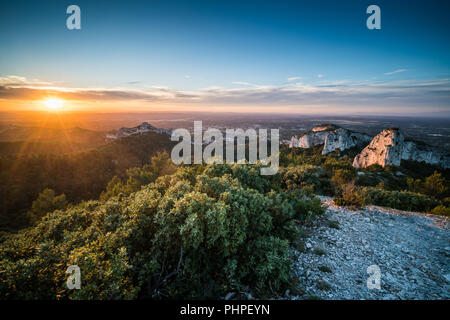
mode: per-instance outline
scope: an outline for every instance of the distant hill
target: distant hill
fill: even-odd
[[[14,229],[23,225],[23,214],[30,208],[32,201],[36,199],[39,193],[46,188],[51,188],[58,194],[65,193],[69,202],[77,202],[82,200],[97,199],[108,183],[115,176],[124,177],[127,169],[133,167],[139,167],[149,162],[152,156],[161,151],[170,151],[175,142],[170,141],[170,136],[166,134],[153,132],[146,132],[141,134],[120,138],[108,143],[103,143],[97,147],[78,152],[66,153],[63,149],[55,147],[54,152],[43,152],[47,149],[33,151],[33,149],[46,144],[49,149],[52,142],[39,142],[33,141],[23,144],[25,152],[14,152],[0,157],[0,199],[0,229]],[[1,142],[4,153],[8,144],[17,151],[19,147],[13,145],[20,142]],[[74,134],[79,138],[87,132],[77,130],[82,135]],[[87,148],[88,143],[83,146]]]
[[[58,129],[39,127],[27,127],[11,125],[0,127],[0,156],[10,155],[53,154],[57,154],[77,152],[97,147],[106,143],[106,135],[102,132],[93,131],[76,127],[68,129]]]

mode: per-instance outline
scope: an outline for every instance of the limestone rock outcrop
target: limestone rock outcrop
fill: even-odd
[[[291,139],[289,146],[291,148],[309,148],[320,145],[324,145],[322,152],[322,154],[326,154],[338,150],[342,151],[357,146],[362,146],[366,144],[370,141],[371,137],[362,133],[358,133],[330,124],[317,126],[310,130],[304,133],[298,138],[294,136]]]
[[[316,127],[302,134],[299,138],[295,137],[291,137],[290,148],[310,148],[315,146],[324,144],[326,138],[330,133],[333,129],[334,130],[338,128],[334,125],[329,124],[325,125],[321,125]]]
[[[365,134],[354,132],[343,128],[339,128],[329,133],[324,142],[324,147],[321,154],[326,154],[338,150],[342,151],[348,149],[358,146],[362,146],[368,143],[371,139],[371,137]]]
[[[419,162],[424,162],[430,164],[439,166],[445,168],[450,168],[450,157],[448,153],[444,150],[434,147],[428,145],[424,143],[412,141],[405,141],[402,153],[402,160],[411,160]]]
[[[394,128],[392,129],[386,129],[373,138],[369,145],[362,150],[362,152],[355,157],[353,163],[353,167],[358,168],[364,168],[374,164],[378,164],[383,167],[387,165],[392,165],[399,166],[401,161],[404,141],[404,137],[402,133],[400,133],[398,129]]]
[[[116,130],[107,133],[107,138],[110,139],[115,139],[141,133],[150,132],[162,133],[171,134],[171,131],[165,129],[157,128],[146,122],[144,122],[139,125],[135,127],[131,128],[127,128],[123,127],[116,131]]]
[[[445,168],[450,168],[450,157],[448,152],[421,142],[409,141],[405,141],[404,135],[395,127],[390,129],[386,129],[373,138],[369,145],[363,149],[361,153],[354,158],[353,167],[358,168],[364,168],[374,164],[377,164],[383,167],[389,165],[400,166],[402,160],[408,160],[427,163]]]

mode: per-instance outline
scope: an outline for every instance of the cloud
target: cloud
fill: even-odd
[[[322,74],[318,74],[317,76],[318,78],[322,78],[325,76]]]
[[[192,77],[189,75],[185,75],[184,77],[185,79],[189,79]]]
[[[388,105],[393,106],[421,106],[425,107],[438,105],[449,110],[448,102],[450,98],[450,79],[439,79],[424,81],[403,80],[399,81],[383,81],[367,80],[358,82],[349,80],[321,82],[320,85],[311,85],[300,83],[289,83],[281,86],[265,85],[255,85],[245,82],[233,82],[240,87],[232,88],[226,88],[214,86],[196,90],[175,90],[161,86],[153,86],[145,89],[115,88],[73,88],[50,86],[41,86],[42,82],[35,82],[35,84],[22,77],[7,77],[0,78],[0,99],[15,100],[39,99],[51,93],[67,100],[97,102],[121,102],[126,103],[134,101],[147,102],[165,102],[173,104],[186,105],[198,104],[204,106],[222,105],[233,106],[268,106],[275,107],[282,106],[321,105],[336,106],[355,106],[361,108],[372,106]]]
[[[27,79],[26,77],[14,75],[9,75],[4,77],[0,77],[0,85],[9,86],[9,87],[22,86],[49,86],[53,85],[53,84],[49,82],[45,82],[38,79]]]
[[[290,82],[302,79],[302,77],[291,77],[287,78],[287,81]]]
[[[398,73],[405,72],[408,70],[406,69],[399,69],[391,72],[389,72],[383,73],[386,75],[390,75]]]

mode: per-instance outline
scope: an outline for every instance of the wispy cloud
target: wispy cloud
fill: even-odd
[[[439,106],[448,110],[450,97],[450,79],[439,79],[424,81],[377,81],[373,80],[357,81],[336,81],[322,82],[318,85],[311,85],[299,83],[289,83],[281,86],[265,85],[255,85],[245,82],[235,82],[236,88],[211,87],[195,90],[175,90],[161,86],[154,86],[148,89],[112,88],[73,88],[50,86],[42,86],[40,81],[34,84],[23,77],[12,76],[0,78],[0,100],[11,100],[42,99],[43,95],[56,94],[62,98],[75,101],[108,102],[118,102],[139,101],[143,103],[160,102],[183,105],[191,105],[196,104],[206,106],[220,105],[235,106],[296,106],[309,105],[344,106],[361,108],[372,106]]]
[[[291,77],[287,78],[287,81],[290,82],[302,79],[302,77],[301,77],[295,76],[297,77]]]
[[[322,74],[318,74],[317,76],[318,78],[322,78],[325,76]]]
[[[408,70],[406,69],[399,69],[391,72],[389,72],[383,73],[386,75],[390,75],[398,73],[405,72]]]
[[[54,85],[50,82],[48,82],[42,81],[38,79],[27,79],[26,77],[15,75],[6,75],[8,76],[0,77],[0,85],[12,87],[17,86],[49,86]]]

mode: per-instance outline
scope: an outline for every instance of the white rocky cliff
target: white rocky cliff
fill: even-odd
[[[371,137],[365,134],[353,132],[347,129],[341,128],[331,124],[323,125],[315,127],[309,131],[304,133],[297,139],[296,137],[292,137],[289,145],[292,148],[309,148],[320,145],[324,145],[322,152],[322,154],[326,154],[338,150],[342,151],[357,146],[362,146],[370,141]]]
[[[353,167],[358,168],[364,168],[374,164],[378,164],[382,166],[391,165],[400,166],[404,140],[404,136],[400,133],[398,129],[386,129],[372,139],[369,145],[362,150],[362,152],[355,157],[353,163]]]
[[[371,140],[370,136],[360,133],[353,132],[349,130],[343,128],[339,128],[330,132],[326,138],[324,143],[324,147],[321,154],[326,154],[338,150],[342,151],[348,149],[358,146],[361,146],[367,143]]]
[[[315,146],[324,144],[326,138],[333,129],[334,131],[337,127],[333,125],[320,125],[304,133],[297,139],[296,137],[291,137],[290,148],[310,148]]]
[[[420,142],[409,141],[405,141],[404,135],[395,127],[390,129],[386,129],[373,138],[369,145],[363,149],[361,153],[354,158],[353,165],[356,168],[364,168],[374,164],[378,164],[383,167],[387,165],[391,165],[400,166],[401,160],[409,160],[428,163],[446,168],[450,168],[450,158],[447,152]]]
[[[371,137],[365,134],[356,132],[330,124],[317,126],[304,133],[298,138],[295,136],[290,139],[289,148],[308,148],[323,145],[322,154],[327,154],[336,150],[343,151],[356,147],[365,148],[354,158],[353,165],[356,168],[364,168],[374,164],[382,166],[391,165],[400,166],[402,160],[408,160],[427,163],[445,168],[450,168],[450,156],[449,151],[428,145],[422,142],[406,140],[403,134],[396,128],[385,129],[371,140]]]

